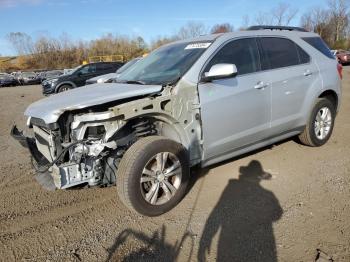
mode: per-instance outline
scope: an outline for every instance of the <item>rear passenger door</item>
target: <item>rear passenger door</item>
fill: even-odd
[[[225,44],[208,62],[205,66],[202,75],[209,71],[212,66],[216,64],[228,63],[236,65],[238,72],[237,76],[226,79],[214,80],[211,82],[199,83],[198,88],[200,98],[204,153],[203,160],[208,163],[211,163],[225,159],[236,151],[263,139],[267,136],[270,122],[270,88],[267,81],[268,74],[260,71],[260,66],[259,55],[257,43],[255,38],[244,38],[231,41]]]
[[[312,62],[310,57],[303,49],[290,39],[278,37],[262,37],[258,38],[260,47],[262,70],[268,71],[270,76],[269,81],[271,85],[271,135],[277,135],[295,128],[301,127],[305,113],[303,111],[303,106],[306,95],[318,76],[318,70],[315,64]]]

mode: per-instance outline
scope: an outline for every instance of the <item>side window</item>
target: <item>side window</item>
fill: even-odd
[[[282,38],[270,37],[264,37],[260,39],[261,46],[264,54],[262,58],[262,64],[263,70],[269,69],[273,69],[291,66],[299,64],[299,58],[297,48],[295,43],[290,40]]]
[[[324,55],[329,58],[334,59],[336,59],[335,58],[331,52],[329,48],[323,40],[319,37],[304,37],[303,40],[319,51]]]
[[[80,70],[80,71],[83,75],[93,73],[97,72],[96,71],[96,65],[94,64],[89,64],[91,65],[87,65],[81,69]]]
[[[213,65],[223,63],[235,64],[238,71],[238,75],[242,75],[259,71],[259,57],[257,45],[255,39],[251,38],[246,38],[248,39],[243,39],[235,40],[227,44],[218,51],[205,68],[204,72],[208,72]]]
[[[309,63],[311,59],[309,55],[299,46],[296,43],[297,51],[299,56],[299,60],[300,64],[302,64]]]
[[[97,71],[113,70],[111,69],[113,69],[113,65],[112,64],[102,63],[101,64],[97,64]]]

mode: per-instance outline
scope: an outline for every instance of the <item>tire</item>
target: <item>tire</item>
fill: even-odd
[[[329,100],[325,98],[319,98],[315,103],[309,119],[307,124],[303,132],[299,135],[299,139],[301,143],[307,146],[316,147],[322,146],[328,141],[332,134],[336,113],[334,104]],[[330,115],[324,119],[320,118],[326,111],[322,109],[328,109]],[[322,135],[321,131],[322,127],[324,131]]]
[[[119,165],[117,172],[117,189],[119,197],[126,207],[133,211],[146,216],[158,216],[169,211],[179,203],[186,193],[189,182],[190,172],[189,163],[189,159],[187,151],[181,144],[163,137],[157,136],[149,136],[141,139],[134,143],[125,153]],[[158,165],[160,156],[167,160],[162,168],[158,169]],[[170,172],[166,176],[166,170],[170,171],[173,167],[175,172]],[[141,178],[144,180],[152,180],[141,182]],[[152,197],[152,192],[155,192]]]
[[[57,90],[57,93],[59,93],[72,89],[72,86],[68,85],[64,85],[60,86]]]

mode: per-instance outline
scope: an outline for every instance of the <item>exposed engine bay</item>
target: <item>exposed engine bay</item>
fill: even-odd
[[[97,123],[81,122],[80,116],[76,116],[74,120],[70,123],[66,123],[66,126],[72,126],[71,137],[60,131],[62,129],[51,130],[41,127],[33,125],[33,129],[35,141],[30,141],[29,146],[33,147],[31,151],[34,159],[33,163],[37,172],[42,173],[50,173],[56,188],[64,189],[83,184],[91,186],[106,186],[115,184],[118,162],[127,148],[140,137],[149,135],[156,134],[156,130],[153,123],[147,119],[132,121],[125,124],[121,121],[115,120],[112,122],[104,122],[100,119]],[[19,130],[13,130],[13,133],[19,135]],[[67,117],[66,122],[73,118]],[[116,135],[115,130],[120,130]],[[35,145],[37,150],[33,149]],[[95,114],[95,118],[99,117]]]

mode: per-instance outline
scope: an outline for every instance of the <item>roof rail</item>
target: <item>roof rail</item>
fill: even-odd
[[[303,28],[299,27],[283,26],[274,26],[262,25],[258,25],[256,26],[252,26],[246,29],[250,31],[253,30],[281,30],[294,31],[305,32],[309,32]]]

